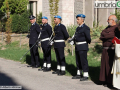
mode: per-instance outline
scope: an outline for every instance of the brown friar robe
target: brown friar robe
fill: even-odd
[[[111,47],[113,47],[112,40],[113,39],[115,35],[115,31],[117,30],[117,25],[113,26],[109,26],[102,31],[100,39],[102,40],[103,49],[101,58],[101,62],[100,75],[99,79],[100,81],[104,81],[108,83],[112,84],[112,76],[111,72],[114,58],[115,53],[114,48]]]

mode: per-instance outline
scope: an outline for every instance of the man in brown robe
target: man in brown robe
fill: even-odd
[[[114,58],[115,53],[114,49],[114,45],[112,43],[112,39],[114,38],[116,29],[117,29],[117,24],[116,26],[117,19],[115,15],[110,15],[107,21],[108,22],[108,26],[102,31],[100,39],[102,40],[103,52],[102,50],[101,62],[100,75],[99,80],[102,81],[104,86],[106,86],[111,87],[112,85],[112,76],[111,72]]]

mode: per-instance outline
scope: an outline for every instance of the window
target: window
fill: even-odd
[[[28,10],[30,10],[30,12],[33,16],[33,3],[34,2],[30,1],[28,6]]]

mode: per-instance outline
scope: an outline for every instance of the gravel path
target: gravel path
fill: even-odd
[[[14,85],[21,86],[22,86],[22,90],[110,90],[110,89],[101,85],[97,85],[93,83],[95,82],[89,81],[84,81],[82,82],[78,80],[80,79],[74,80],[72,80],[70,76],[61,76],[53,75],[52,72],[46,72],[38,71],[38,69],[36,68],[27,67],[27,64],[21,64],[20,62],[16,62],[11,60],[7,60],[2,58],[0,58],[0,86],[6,85],[6,86],[10,85],[11,86],[16,86]]]

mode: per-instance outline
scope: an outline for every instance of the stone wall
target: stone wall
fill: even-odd
[[[94,0],[86,0],[85,5],[85,16],[86,14],[85,22],[88,26],[92,27],[93,26],[94,16],[94,4],[93,6]]]
[[[42,16],[44,16],[48,17],[48,21],[50,25],[51,21],[50,16],[49,4],[49,0],[43,0],[42,3],[43,4],[42,9]]]
[[[60,15],[62,18],[62,23],[66,25],[66,26],[72,24],[77,25],[76,20],[76,15],[79,14],[85,14],[86,16],[85,22],[89,27],[93,27],[93,23],[95,20],[95,23],[99,23],[99,25],[104,25],[104,26],[108,24],[107,22],[108,16],[115,12],[115,9],[95,9],[94,6],[94,1],[97,1],[95,0],[59,0],[59,4],[58,15]],[[47,16],[49,20],[49,24],[51,24],[50,14],[49,7],[49,0],[42,0],[42,12],[43,16]],[[102,0],[96,0],[99,1],[104,1]],[[110,1],[108,0],[103,0],[106,1]]]
[[[77,25],[76,19],[76,15],[79,14],[83,14],[84,10],[83,12],[84,9],[83,8],[84,3],[83,0],[75,0],[74,3],[74,18],[73,16],[74,20],[74,24]]]
[[[103,26],[107,26],[108,24],[107,20],[110,15],[115,13],[115,9],[106,8],[105,10],[105,8],[103,9],[100,8],[96,10],[99,10],[97,11],[98,13],[97,12],[98,16],[97,14],[98,21],[97,21],[101,27],[102,24]],[[103,0],[106,1],[112,1],[110,0]],[[104,1],[102,0],[97,0],[100,1]],[[114,1],[116,0],[111,0]]]
[[[62,2],[62,23],[67,26],[67,25],[74,24],[74,0],[61,0]]]
[[[37,13],[38,15],[41,11],[42,13],[42,4],[43,6],[42,1],[45,1],[43,0],[38,0],[37,3]]]
[[[50,9],[49,6],[49,0],[43,0],[42,3],[43,4],[42,11],[42,16],[44,16],[48,17],[48,23],[51,24]],[[59,2],[58,15],[62,16],[62,0],[59,1]],[[53,16],[53,18],[54,18],[54,17]]]

